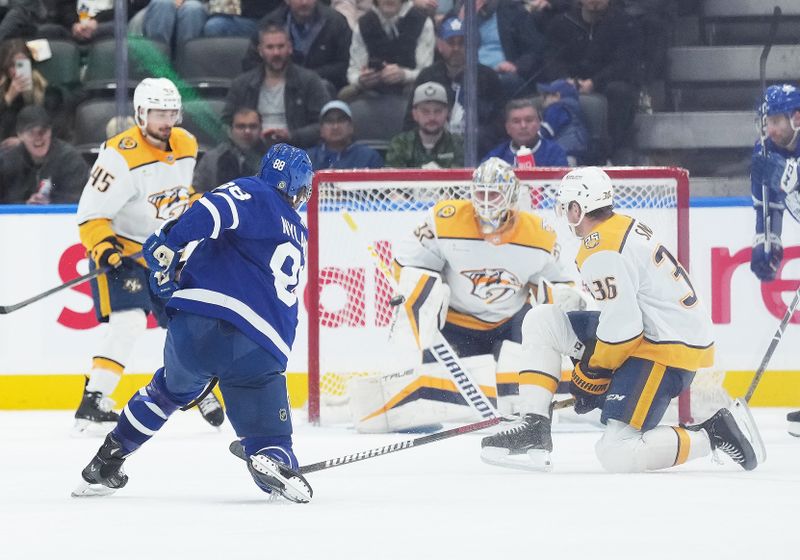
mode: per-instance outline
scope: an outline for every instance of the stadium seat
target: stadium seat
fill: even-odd
[[[708,45],[747,44],[764,44],[769,33],[771,18],[774,6],[780,6],[782,10],[781,22],[773,40],[773,44],[787,44],[796,43],[800,33],[800,3],[795,0],[703,0],[700,21],[700,31],[703,42]]]
[[[385,94],[381,95],[371,92],[359,96],[349,104],[353,114],[354,133],[355,139],[376,149],[387,146],[391,138],[403,130],[403,121],[408,100],[402,95]]]
[[[663,150],[728,149],[751,148],[757,136],[755,113],[744,111],[715,111],[711,112],[690,112],[638,114],[635,123],[636,144],[640,149],[648,151]]]
[[[608,134],[608,112],[607,101],[604,95],[598,94],[581,94],[579,98],[580,105],[586,119],[586,124],[591,137],[590,157],[589,157],[590,163],[597,163],[604,164],[607,158],[610,144],[610,140]]]
[[[171,67],[169,60],[169,51],[166,45],[143,38],[129,37],[128,41],[129,87],[134,87],[138,82],[147,77],[163,77]],[[84,78],[85,88],[93,93],[112,90],[116,89],[115,76],[116,61],[115,56],[115,41],[111,39],[98,41],[92,44],[88,52],[86,70]]]
[[[226,138],[226,132],[220,118],[221,113],[225,105],[224,99],[196,99],[183,102],[183,121],[180,126],[192,133],[197,139],[201,151],[206,151],[214,147]]]
[[[176,68],[179,75],[188,83],[202,89],[227,89],[234,78],[242,73],[241,61],[244,57],[251,42],[249,38],[243,37],[205,37],[191,40],[179,46],[177,55]]]
[[[51,40],[49,43],[52,54],[51,58],[36,65],[37,70],[41,73],[50,85],[61,87],[71,90],[75,89],[80,86],[80,52],[78,47],[74,42],[70,41]]]
[[[84,153],[97,153],[101,143],[106,140],[106,127],[110,119],[116,115],[116,105],[114,99],[94,98],[83,102],[76,108],[75,125],[75,144],[77,149]],[[133,116],[132,102],[126,105],[128,115]]]
[[[695,109],[702,110],[743,110],[755,107],[760,92],[759,59],[762,48],[758,46],[727,46],[723,47],[677,47],[669,49],[668,89],[675,110]],[[771,83],[796,80],[800,74],[800,46],[777,45],[773,48],[767,63],[767,81]]]

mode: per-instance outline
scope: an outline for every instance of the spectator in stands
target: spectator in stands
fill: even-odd
[[[524,0],[527,9],[532,15],[533,19],[536,24],[538,29],[545,29],[553,17],[572,8],[575,0]]]
[[[450,111],[449,123],[449,132],[464,135],[464,96],[463,83],[465,63],[464,32],[461,20],[455,17],[449,17],[439,26],[436,44],[441,59],[421,71],[417,77],[415,86],[430,81],[442,84],[447,92]],[[477,115],[479,130],[479,152],[483,153],[489,149],[500,139],[499,122],[499,115],[503,105],[502,89],[497,74],[489,67],[479,64],[477,79]],[[409,129],[414,126],[411,98],[409,99],[404,128]]]
[[[405,168],[413,167],[432,169],[462,167],[464,163],[463,140],[461,136],[449,132],[445,129],[448,118],[448,99],[444,86],[435,82],[428,82],[420,85],[414,90],[412,115],[417,126],[414,130],[403,132],[391,139],[386,158],[386,167]]]
[[[150,0],[144,20],[143,27],[144,36],[151,39],[162,42],[169,47],[178,45],[198,37],[202,34],[207,17],[206,8],[199,0]]]
[[[344,102],[337,99],[329,102],[322,108],[320,115],[320,130],[321,142],[316,146],[308,150],[314,170],[329,169],[343,169],[380,168],[384,166],[383,160],[376,150],[364,145],[352,143],[354,131],[351,108]]]
[[[331,96],[346,83],[346,75],[352,31],[342,15],[316,0],[286,0],[285,4],[281,5],[262,19],[260,25],[271,23],[278,24],[288,29],[292,46],[292,59],[296,65],[315,71],[323,80],[327,81],[326,86]],[[246,70],[255,66],[258,57],[254,43],[242,64]]]
[[[211,37],[228,36],[249,37],[257,35],[258,21],[283,3],[282,0],[209,0],[209,16],[203,29],[203,35]]]
[[[114,116],[107,122],[105,132],[106,138],[110,138],[119,134],[136,125],[135,119],[131,116],[119,117],[121,116]]]
[[[516,155],[521,147],[528,147],[533,153],[534,165],[538,167],[553,166],[568,166],[568,161],[565,151],[554,141],[541,138],[539,134],[541,123],[541,114],[533,99],[515,99],[508,102],[505,109],[505,129],[509,137],[490,151],[483,158],[482,162],[491,157],[497,157],[512,165],[516,165]]]
[[[404,86],[413,84],[422,69],[432,64],[435,38],[432,21],[423,11],[417,8],[409,0],[376,0],[373,9],[360,18],[350,48],[347,78],[350,85],[340,93],[340,97],[351,98],[366,90],[374,90],[380,93],[403,93]]]
[[[480,63],[494,69],[499,74],[505,99],[509,99],[533,92],[534,86],[531,82],[534,75],[543,65],[546,42],[531,16],[522,3],[515,0],[475,0],[480,42],[478,57]],[[463,2],[459,2],[460,9],[459,13],[462,20],[464,11]]]
[[[262,135],[268,145],[280,142],[288,142],[299,147],[310,147],[319,140],[319,113],[329,96],[318,74],[292,63],[292,46],[287,28],[269,21],[260,24],[258,50],[262,60],[261,65],[237,77],[233,82],[226,98],[226,104],[223,110],[223,121],[230,124],[237,107],[256,107],[262,119]]]
[[[7,146],[18,142],[14,135],[18,113],[26,106],[33,105],[44,106],[61,123],[67,118],[65,106],[65,93],[58,88],[49,86],[46,80],[32,65],[32,56],[23,39],[10,39],[0,45],[0,105],[0,145]],[[27,67],[31,69],[30,75],[17,70],[17,64],[27,60]]]
[[[195,169],[193,181],[193,186],[196,192],[205,192],[213,189],[220,185],[239,177],[250,176],[258,173],[261,159],[266,151],[265,145],[261,137],[261,117],[257,110],[247,107],[243,107],[234,111],[228,139],[206,153],[200,160]]]
[[[538,85],[538,91],[543,97],[543,117],[539,133],[542,138],[555,141],[566,153],[569,166],[585,165],[589,151],[590,137],[583,112],[580,104],[577,90],[573,84],[564,79]]]
[[[606,95],[608,102],[608,127],[613,149],[620,148],[628,138],[635,114],[639,90],[635,80],[640,70],[639,61],[642,48],[640,31],[630,18],[608,0],[580,0],[575,8],[569,12],[556,16],[548,26],[546,34],[553,48],[549,55],[552,59],[545,72],[547,79],[573,78],[581,94],[597,92]]]
[[[40,0],[21,0],[11,1],[10,3],[6,0],[6,6],[1,6],[4,1],[0,0],[0,42],[10,38],[27,37],[33,37],[36,31],[36,25],[45,15],[45,9]]]
[[[355,30],[358,24],[358,19],[372,9],[373,5],[373,0],[331,0],[331,7],[345,16],[351,28]],[[446,13],[452,8],[452,0],[413,0],[413,4],[428,15],[434,17],[435,20],[441,21]]]
[[[88,178],[88,167],[79,153],[69,144],[52,136],[52,127],[50,117],[44,108],[34,105],[23,108],[17,119],[17,135],[20,139],[20,144],[0,150],[0,204],[21,204],[76,203]]]

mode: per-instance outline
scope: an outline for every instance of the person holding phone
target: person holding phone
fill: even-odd
[[[32,68],[32,58],[30,52],[22,39],[11,39],[0,44],[0,62],[2,66],[0,76],[0,140],[3,147],[18,143],[15,134],[17,114],[27,105],[43,105],[45,100],[46,81],[40,73]],[[7,141],[10,137],[15,139]]]
[[[413,84],[422,69],[432,64],[435,40],[433,24],[425,12],[415,6],[411,1],[397,0],[375,0],[375,6],[358,20],[358,25],[353,34],[350,50],[350,60],[347,75],[349,85],[339,95],[343,98],[352,98],[364,90],[376,90],[382,93],[402,93],[404,86]]]

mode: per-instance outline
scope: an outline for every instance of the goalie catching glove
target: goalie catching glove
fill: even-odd
[[[176,279],[176,271],[183,248],[169,242],[167,238],[169,230],[174,224],[174,220],[166,223],[145,241],[142,248],[144,258],[151,271],[150,276],[150,284],[152,292],[162,298],[169,298],[178,287]]]

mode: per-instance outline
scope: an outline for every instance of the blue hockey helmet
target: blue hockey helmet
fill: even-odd
[[[272,146],[262,159],[259,177],[284,195],[296,209],[311,198],[312,191],[313,168],[309,157],[305,151],[285,143],[280,143]]]
[[[790,84],[783,84],[779,85],[773,85],[767,88],[764,95],[762,111],[765,111],[767,116],[783,114],[790,114],[796,110],[800,110],[800,90],[796,87]]]

